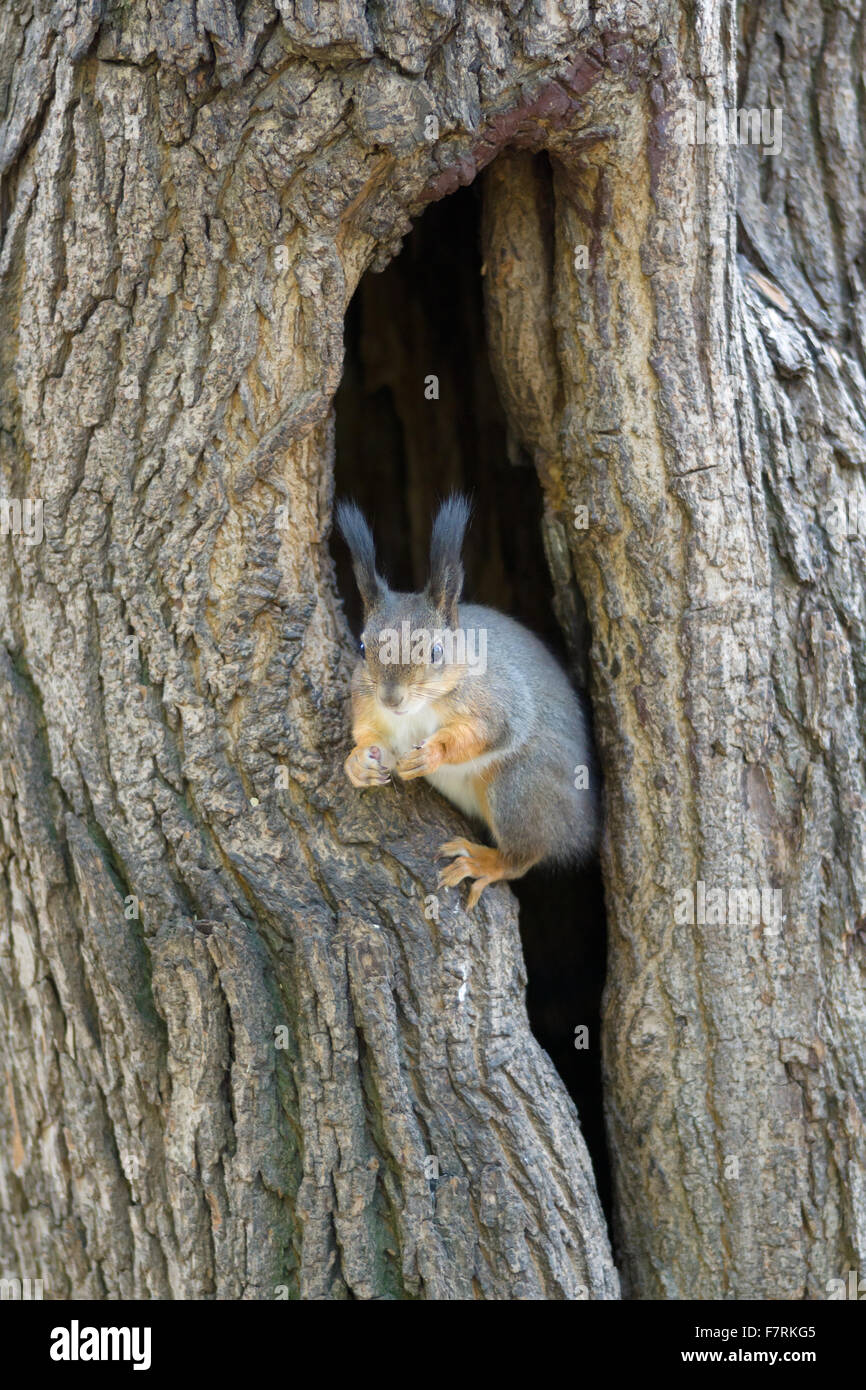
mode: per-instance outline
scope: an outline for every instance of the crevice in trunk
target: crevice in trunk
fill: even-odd
[[[510,613],[540,635],[567,666],[566,647],[554,612],[553,589],[542,540],[542,493],[532,461],[509,430],[489,364],[483,310],[479,188],[475,184],[430,207],[407,238],[402,253],[380,274],[368,273],[361,282],[346,317],[344,374],[336,399],[336,496],[355,498],[374,525],[381,568],[394,588],[417,589],[425,583],[431,517],[438,501],[455,488],[471,494],[474,512],[465,549],[466,597]],[[576,1103],[604,1209],[610,1214],[609,1166],[603,1122],[600,1069],[600,1006],[607,946],[601,872],[596,867],[577,873],[534,872],[512,886],[520,904],[520,925],[528,976],[529,1021]],[[354,632],[360,631],[360,606],[344,545],[335,539],[333,551],[347,616]],[[575,1048],[575,1029],[588,1027],[589,1047]]]

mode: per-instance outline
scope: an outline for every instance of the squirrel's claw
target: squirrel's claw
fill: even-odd
[[[436,770],[444,760],[441,746],[432,740],[428,740],[407,752],[396,764],[396,771],[402,780],[410,780],[427,774]]]
[[[437,857],[450,857],[451,861],[440,870],[438,882],[440,887],[456,887],[463,879],[470,877],[475,880],[470,889],[467,900],[467,910],[472,910],[476,905],[482,893],[487,886],[503,877],[498,851],[474,844],[461,836],[442,844],[437,853]]]
[[[453,861],[441,868],[438,878],[438,886],[443,887],[456,887],[466,877],[473,875],[473,863],[471,859],[472,846],[465,838],[457,838],[441,845],[437,853],[437,857],[450,857]]]
[[[383,766],[381,752],[378,747],[372,746],[367,748],[355,747],[344,764],[345,772],[352,785],[360,789],[368,787],[386,785],[391,781],[390,772]]]
[[[471,869],[467,864],[456,861],[441,869],[438,878],[438,887],[457,887],[465,877],[471,876]]]
[[[468,840],[463,837],[457,837],[442,844],[437,851],[437,858],[442,857],[453,858],[457,856],[471,856],[475,847]]]
[[[482,877],[475,880],[472,885],[469,892],[467,902],[467,911],[471,911],[476,905],[483,891],[489,884],[495,880],[489,877]]]

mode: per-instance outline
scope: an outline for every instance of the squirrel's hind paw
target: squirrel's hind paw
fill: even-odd
[[[476,904],[481,894],[488,885],[500,881],[518,878],[539,861],[540,854],[510,855],[500,850],[473,843],[462,837],[458,837],[441,845],[437,857],[448,857],[453,861],[440,870],[439,881],[440,886],[455,887],[465,878],[470,877],[475,880],[468,895],[467,909],[471,910]]]
[[[467,901],[467,910],[473,910],[486,886],[507,876],[509,866],[497,850],[475,844],[463,838],[459,837],[442,845],[438,852],[439,857],[451,857],[452,862],[443,867],[439,875],[439,886],[456,887],[463,879],[470,877],[475,880],[470,889]]]

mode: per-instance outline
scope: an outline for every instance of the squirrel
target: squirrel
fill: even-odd
[[[517,621],[485,606],[460,604],[464,575],[461,550],[471,511],[466,498],[455,494],[442,504],[432,527],[429,580],[422,593],[393,592],[378,572],[373,532],[354,502],[338,503],[336,522],[349,548],[364,613],[359,659],[352,677],[352,733],[355,744],[343,768],[355,788],[386,786],[394,772],[403,782],[422,777],[466,814],[486,824],[496,848],[458,837],[442,844],[437,857],[451,860],[439,874],[439,885],[455,887],[465,878],[473,879],[466,907],[472,909],[489,883],[520,878],[536,864],[578,864],[590,858],[598,844],[600,814],[592,742],[584,710],[564,671],[541,641]]]

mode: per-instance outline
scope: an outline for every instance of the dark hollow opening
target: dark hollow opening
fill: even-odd
[[[551,581],[542,543],[542,494],[532,463],[511,438],[489,365],[485,338],[480,247],[480,190],[477,184],[433,205],[415,225],[400,255],[381,273],[364,276],[346,316],[344,376],[336,398],[336,496],[355,498],[374,525],[381,568],[394,588],[409,590],[424,587],[431,518],[438,502],[453,489],[469,492],[473,501],[473,517],[465,546],[466,598],[509,612],[541,636],[567,667],[563,638],[553,612]],[[533,1032],[552,1060],[576,1104],[606,1212],[610,1215],[610,1177],[603,1122],[600,1068],[600,1005],[607,947],[601,874],[595,866],[572,874],[536,870],[511,886],[520,903],[520,927],[528,975],[527,1008]],[[361,611],[345,546],[335,537],[333,551],[349,624],[360,632]],[[575,1030],[582,1024],[589,1029],[589,1048],[575,1048]],[[431,375],[438,377],[438,399],[425,399]]]

